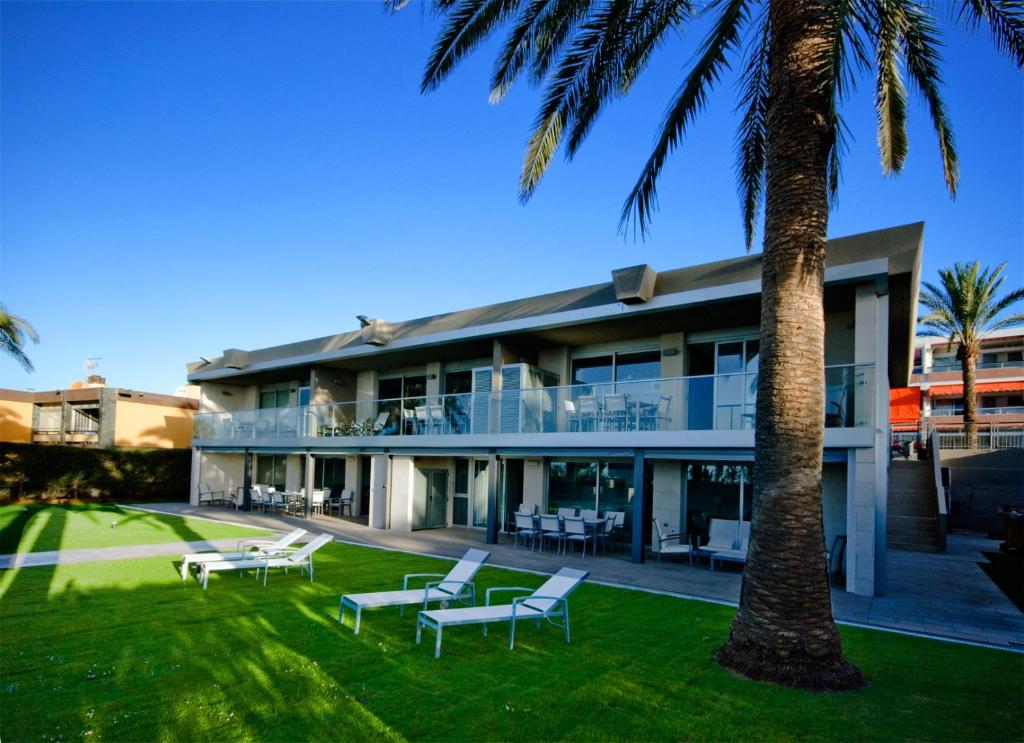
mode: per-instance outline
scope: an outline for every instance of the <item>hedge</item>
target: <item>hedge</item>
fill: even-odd
[[[60,445],[0,443],[0,500],[155,501],[183,501],[188,499],[190,478],[191,454],[190,449],[126,449],[86,448]]]

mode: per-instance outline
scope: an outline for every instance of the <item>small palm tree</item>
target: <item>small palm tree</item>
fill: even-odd
[[[760,355],[755,436],[755,486],[750,546],[738,610],[727,643],[716,656],[723,665],[746,676],[811,689],[850,689],[864,684],[859,671],[846,660],[832,615],[821,513],[824,399],[824,278],[829,207],[837,191],[845,131],[839,110],[862,74],[873,72],[879,148],[883,173],[900,173],[907,155],[907,82],[922,95],[937,138],[945,183],[954,196],[959,178],[957,154],[941,91],[941,36],[930,6],[917,0],[578,0],[432,0],[444,23],[422,77],[422,91],[437,89],[465,57],[501,27],[508,28],[495,63],[489,96],[499,102],[520,77],[544,89],[520,174],[520,199],[529,199],[563,143],[568,160],[576,154],[607,105],[627,94],[658,48],[698,17],[711,17],[710,29],[669,103],[650,154],[624,204],[620,223],[646,232],[657,206],[657,184],[667,160],[707,103],[712,90],[736,60],[743,62],[738,104],[742,112],[736,146],[737,179],[748,250],[764,205]],[[1024,10],[1018,0],[959,0],[957,18],[971,28],[989,26],[997,47],[1024,68]],[[409,0],[383,0],[395,11]]]
[[[34,343],[39,343],[39,337],[33,325],[25,319],[11,313],[7,310],[6,306],[0,303],[0,348],[3,352],[12,357],[27,371],[32,372],[34,367],[23,349],[29,339]]]
[[[918,320],[920,328],[919,334],[940,335],[948,338],[948,349],[957,344],[956,357],[962,364],[964,403],[963,421],[969,447],[975,448],[977,441],[975,382],[977,359],[981,351],[981,342],[987,333],[1024,322],[1024,313],[1002,316],[1012,305],[1024,299],[1024,288],[1014,290],[997,300],[997,295],[1004,278],[1005,262],[994,269],[987,267],[983,270],[977,261],[971,264],[956,263],[954,268],[939,269],[940,287],[925,281],[919,302],[930,312]]]

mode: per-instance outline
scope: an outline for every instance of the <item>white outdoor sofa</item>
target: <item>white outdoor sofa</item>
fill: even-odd
[[[264,575],[263,583],[265,587],[270,568],[283,568],[286,572],[290,568],[297,568],[302,572],[308,572],[311,583],[314,577],[312,554],[334,539],[330,534],[322,534],[301,548],[289,548],[247,559],[231,561],[205,562],[200,565],[200,580],[205,591],[207,587],[210,573],[231,570],[243,571],[249,569],[256,569],[258,579],[261,569]]]
[[[182,581],[187,579],[189,566],[212,562],[227,562],[253,558],[261,554],[270,554],[291,546],[306,534],[306,529],[297,528],[273,541],[265,538],[240,540],[237,544],[235,552],[213,552],[184,554],[182,557],[181,572]]]
[[[343,595],[339,601],[338,623],[342,623],[346,606],[355,611],[354,635],[359,633],[363,608],[400,607],[400,615],[404,615],[404,606],[422,604],[423,609],[427,609],[430,602],[458,601],[475,605],[475,586],[472,579],[491,554],[486,551],[470,548],[447,574],[408,574],[404,576],[402,590]],[[436,578],[440,579],[426,582],[423,588],[409,589],[410,578]]]
[[[418,615],[416,641],[420,645],[423,627],[435,629],[435,658],[440,657],[443,628],[453,626],[475,624],[482,624],[484,637],[487,633],[487,624],[497,622],[511,622],[509,648],[514,648],[516,621],[535,618],[539,629],[542,618],[564,629],[566,642],[570,642],[569,614],[567,597],[587,576],[589,572],[571,568],[563,568],[536,590],[518,587],[502,587],[487,589],[485,606],[421,611]],[[510,591],[531,592],[529,596],[514,598],[511,604],[491,605],[490,601],[492,594]],[[562,624],[557,623],[557,619],[562,619]]]

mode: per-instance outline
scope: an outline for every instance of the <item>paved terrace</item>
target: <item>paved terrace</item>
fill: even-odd
[[[945,555],[889,550],[889,589],[887,595],[871,597],[855,596],[836,586],[831,593],[836,618],[844,622],[1002,646],[1024,651],[1024,616],[977,565],[985,559],[981,551],[998,551],[997,541],[950,534]],[[679,559],[659,563],[656,557],[642,565],[631,563],[623,553],[583,557],[576,555],[559,556],[553,551],[538,552],[523,548],[513,549],[512,542],[503,535],[499,544],[485,546],[492,554],[489,564],[549,574],[566,565],[588,569],[593,581],[730,604],[738,603],[741,573],[733,566],[711,572],[705,564],[691,566]],[[358,519],[342,519],[326,516],[311,520],[175,503],[146,505],[144,510],[207,518],[230,523],[287,531],[299,525],[313,532],[329,533],[341,540],[374,547],[457,558],[469,547],[484,547],[483,531],[466,529],[436,529],[408,533],[371,529]],[[152,545],[133,549],[132,557],[171,554]]]

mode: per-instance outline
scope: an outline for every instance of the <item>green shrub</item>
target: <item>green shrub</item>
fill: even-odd
[[[188,500],[192,452],[187,449],[97,449],[55,445],[0,443],[0,500],[39,499],[44,500],[123,501],[161,501]]]

